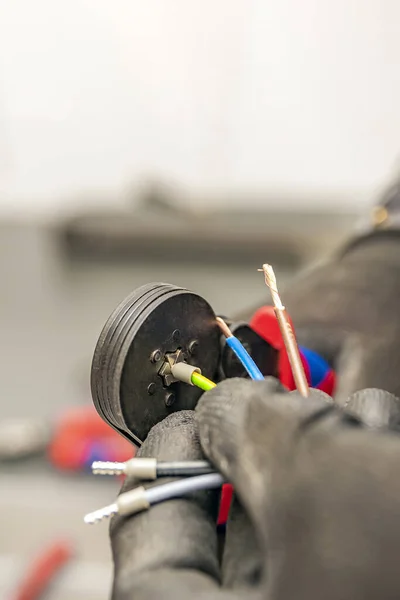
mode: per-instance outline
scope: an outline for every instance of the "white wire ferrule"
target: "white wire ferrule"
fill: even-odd
[[[184,362],[178,362],[171,367],[171,371],[174,378],[190,385],[193,385],[192,381],[192,377],[193,373],[197,373],[201,374],[201,370],[197,367],[188,364]]]
[[[88,524],[93,524],[111,516],[114,514],[125,515],[130,515],[150,509],[150,504],[146,496],[146,492],[145,487],[141,486],[122,494],[117,498],[116,502],[101,509],[99,509],[88,514],[84,518],[84,522]]]
[[[93,462],[92,467],[93,474],[100,475],[118,475],[125,474],[131,477],[131,476],[146,480],[153,480],[157,478],[157,460],[154,458],[132,458],[125,462],[97,461]]]

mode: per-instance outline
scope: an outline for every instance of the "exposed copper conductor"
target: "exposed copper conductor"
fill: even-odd
[[[271,265],[267,264],[263,264],[262,269],[258,270],[264,273],[265,281],[271,292],[275,312],[281,332],[288,356],[293,376],[298,392],[304,397],[309,397],[309,388],[299,351],[295,334],[292,328],[285,308],[281,300],[278,290],[275,274]]]
[[[216,320],[222,332],[225,336],[227,338],[232,337],[232,333],[229,328],[227,324],[225,322],[221,317],[217,317]]]

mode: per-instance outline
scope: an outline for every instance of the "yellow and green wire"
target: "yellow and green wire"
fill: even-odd
[[[197,372],[193,372],[192,376],[191,377],[191,381],[193,385],[203,390],[204,391],[208,391],[217,386],[214,382]]]

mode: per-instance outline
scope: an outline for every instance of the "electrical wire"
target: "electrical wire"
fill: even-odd
[[[148,501],[151,505],[175,498],[204,489],[210,489],[222,486],[224,479],[219,473],[210,473],[166,483],[162,485],[152,487],[146,490],[146,496]]]
[[[157,477],[182,477],[197,476],[211,473],[215,473],[215,470],[208,461],[202,461],[198,461],[166,462],[161,462],[157,464]]]
[[[215,387],[216,384],[201,374],[201,370],[197,367],[183,362],[179,362],[172,365],[171,370],[173,377],[178,380],[185,383],[198,387],[204,391],[208,391]]]
[[[197,372],[193,372],[191,376],[191,381],[194,386],[198,387],[204,391],[208,391],[216,387],[216,384],[204,376]]]
[[[124,474],[130,477],[134,477],[141,479],[153,480],[159,477],[186,477],[216,472],[209,462],[204,460],[192,461],[172,461],[168,462],[162,461],[158,461],[153,458],[133,458],[125,462],[95,461],[92,465],[92,472],[96,475],[119,475]]]
[[[232,350],[245,368],[251,379],[256,380],[264,380],[264,377],[260,370],[252,358],[242,344],[239,339],[232,334],[229,328],[223,319],[219,317],[217,317],[218,324],[221,330],[226,337],[226,343]]]
[[[147,510],[153,505],[172,499],[175,499],[200,490],[218,488],[222,486],[224,482],[224,478],[218,473],[209,473],[194,477],[190,477],[154,486],[147,489],[141,486],[120,495],[114,503],[88,514],[84,518],[84,522],[88,524],[93,524],[115,514],[126,515],[130,515]]]
[[[263,264],[261,271],[264,273],[265,283],[269,287],[274,305],[274,309],[278,322],[289,360],[297,390],[304,397],[309,397],[309,387],[300,355],[296,338],[288,317],[286,310],[281,301],[277,286],[276,278],[272,266],[268,264]]]

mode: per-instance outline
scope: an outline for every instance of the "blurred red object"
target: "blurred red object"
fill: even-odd
[[[230,484],[223,484],[222,488],[217,525],[222,525],[226,524],[228,517],[231,505],[233,494],[233,486]]]
[[[250,322],[251,328],[270,344],[279,352],[278,365],[278,373],[279,379],[285,388],[292,391],[296,389],[295,383],[289,359],[275,313],[274,306],[262,306],[254,314]],[[310,386],[321,390],[329,395],[333,395],[335,389],[336,379],[335,373],[327,364],[324,375],[321,378],[317,376],[317,381],[313,385],[313,374],[310,369],[309,359],[311,352],[307,352],[309,358],[304,354],[305,350],[299,347],[301,359],[307,380]],[[288,314],[289,321],[293,331],[295,331],[293,322]]]
[[[68,542],[62,541],[55,541],[35,558],[15,593],[10,600],[38,600],[44,596],[49,586],[60,571],[71,559],[73,552],[72,546]]]
[[[129,442],[102,420],[92,406],[69,409],[58,421],[55,427],[53,436],[48,448],[48,455],[50,460],[57,468],[65,470],[78,470],[89,468],[94,460],[102,460],[124,462],[135,455],[136,448]]]

